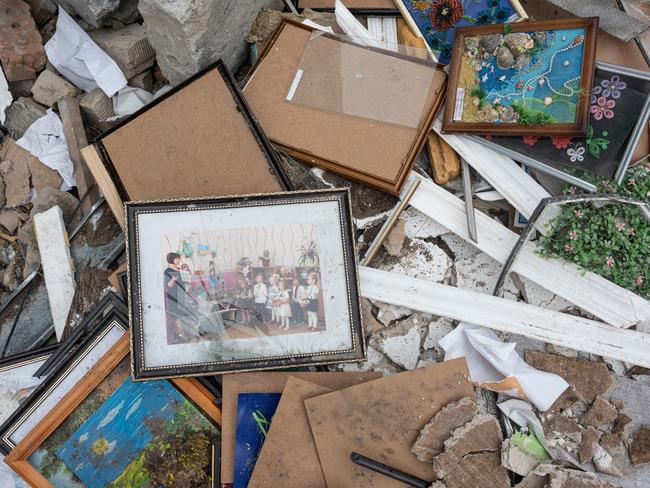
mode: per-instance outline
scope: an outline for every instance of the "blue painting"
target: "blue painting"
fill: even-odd
[[[281,393],[242,393],[238,395],[235,456],[235,471],[234,488],[246,488],[248,484],[271,423],[271,419],[275,413],[281,397]]]
[[[429,46],[435,54],[441,64],[449,64],[451,60],[455,28],[464,26],[503,23],[518,20],[520,17],[509,0],[403,0],[403,3]]]
[[[87,397],[32,456],[34,464],[54,487],[84,486],[88,488],[138,488],[168,486],[170,480],[174,480],[174,486],[193,487],[208,487],[211,479],[211,446],[218,429],[169,381],[132,382],[130,376],[122,377],[121,381],[109,378]]]
[[[552,124],[574,124],[577,119],[577,110],[582,93],[581,86],[581,76],[584,54],[585,28],[527,32],[507,32],[464,37],[464,51],[461,57],[454,114],[454,120],[469,123],[517,124],[526,126]]]

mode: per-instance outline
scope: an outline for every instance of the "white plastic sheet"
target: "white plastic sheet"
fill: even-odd
[[[11,104],[13,99],[8,87],[8,84],[2,68],[0,68],[0,124],[5,124],[5,111]]]
[[[99,87],[109,97],[113,96],[117,91],[127,85],[127,81],[119,67],[88,35],[70,16],[64,9],[59,8],[56,31],[50,40],[45,44],[45,50],[49,60],[61,74],[79,88],[87,92]]]
[[[63,179],[61,190],[67,190],[76,185],[73,162],[71,161],[62,123],[57,114],[52,109],[48,109],[46,115],[38,119],[30,126],[22,137],[16,141],[17,145],[25,149],[47,166],[57,171]]]
[[[439,341],[440,346],[445,350],[445,360],[463,357],[467,360],[472,381],[488,389],[532,402],[539,410],[546,411],[569,385],[564,379],[557,375],[537,370],[526,363],[515,350],[515,343],[504,343],[490,330],[473,324],[461,323],[456,329]]]
[[[117,119],[132,114],[149,103],[154,99],[153,95],[145,90],[135,87],[128,86],[118,91],[113,98],[113,107]]]

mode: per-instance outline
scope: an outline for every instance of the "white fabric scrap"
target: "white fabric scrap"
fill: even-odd
[[[518,354],[515,350],[516,343],[504,343],[490,329],[467,323],[461,323],[457,328],[439,341],[440,346],[445,350],[445,360],[463,357],[467,359],[471,380],[476,383],[492,383],[501,381],[505,378],[514,376],[523,389],[527,399],[531,402],[541,411],[546,411],[569,385],[564,379],[557,375],[538,370],[527,364]]]
[[[11,93],[9,90],[8,84],[2,68],[0,66],[0,124],[5,124],[5,111],[11,104],[13,100]]]
[[[149,103],[154,99],[154,95],[140,88],[127,86],[117,92],[112,98],[114,111],[118,119],[132,114]]]
[[[113,96],[117,91],[127,85],[127,81],[119,67],[88,35],[72,18],[63,8],[59,8],[56,31],[52,37],[45,45],[45,50],[49,60],[59,72],[79,88],[87,92],[99,87],[109,97]]]
[[[62,123],[57,114],[52,109],[48,109],[45,116],[38,119],[30,126],[22,137],[16,141],[16,144],[26,150],[48,167],[57,171],[63,179],[61,190],[66,191],[77,184],[74,174],[74,165],[70,158],[68,147]]]

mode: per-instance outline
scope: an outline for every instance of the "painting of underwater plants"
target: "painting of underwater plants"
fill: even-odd
[[[30,461],[55,487],[122,488],[203,487],[211,485],[211,442],[218,431],[215,425],[169,381],[132,382],[128,372],[128,363],[124,362],[96,388],[31,456]]]
[[[579,28],[522,32],[509,32],[505,27],[503,32],[464,37],[456,95],[456,103],[453,117],[454,121],[470,123],[510,124],[525,126],[556,124],[576,124],[579,103],[583,94],[581,88],[581,76],[584,56],[585,28]]]

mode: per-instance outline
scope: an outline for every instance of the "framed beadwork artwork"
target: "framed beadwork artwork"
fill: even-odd
[[[129,335],[124,335],[100,357],[94,366],[51,409],[7,456],[5,461],[26,481],[37,488],[91,488],[149,486],[169,486],[170,480],[174,480],[173,485],[194,488],[212,486],[213,461],[212,450],[214,438],[219,432],[221,413],[212,394],[197,379],[179,379],[170,381],[134,382],[129,374]]]
[[[590,108],[589,95],[592,86],[598,18],[583,19],[565,19],[548,22],[531,22],[458,28],[456,32],[442,130],[449,133],[471,133],[489,135],[537,135],[560,134],[568,136],[582,136],[586,134]]]
[[[501,24],[509,22],[527,21],[528,17],[518,0],[396,0],[395,2],[403,16],[412,28],[416,28],[423,37],[440,64],[449,64],[451,60],[454,37],[454,33],[457,28],[466,26],[492,24]]]
[[[575,178],[579,174],[572,169],[583,170],[605,179],[619,179],[625,172],[632,159],[635,149],[650,117],[650,73],[597,61],[594,82],[589,98],[590,114],[586,137],[576,137],[559,135],[548,137],[530,136],[516,137],[476,137],[484,144],[528,166],[544,171],[545,167]],[[562,177],[561,173],[555,176]]]
[[[359,308],[356,263],[348,189],[235,196],[212,199],[141,202],[126,203],[127,221],[129,307],[131,320],[133,377],[138,380],[310,365],[362,360],[365,355]]]

